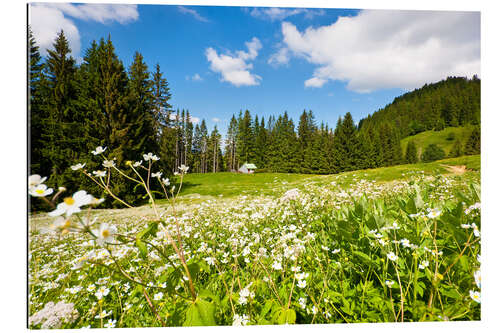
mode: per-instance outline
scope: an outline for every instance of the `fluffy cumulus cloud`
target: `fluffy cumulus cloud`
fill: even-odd
[[[315,16],[324,15],[325,11],[321,9],[318,10],[314,9],[294,8],[292,9],[273,7],[269,8],[254,8],[249,12],[253,17],[266,20],[276,21],[280,21],[285,19],[288,17],[297,15],[302,14],[307,18],[311,19]]]
[[[258,38],[254,37],[251,41],[245,43],[248,51],[237,51],[233,54],[218,54],[217,51],[210,47],[206,49],[205,54],[210,64],[210,69],[215,72],[221,74],[221,81],[226,81],[237,87],[242,86],[250,86],[259,85],[261,77],[250,72],[253,67],[252,63],[248,62],[253,60],[258,56],[258,52],[262,47],[262,45]]]
[[[121,24],[125,24],[137,20],[139,16],[136,5],[96,4],[80,4],[58,3],[32,3],[30,6],[30,22],[33,32],[42,55],[47,55],[47,49],[51,49],[58,32],[62,29],[67,37],[72,54],[75,58],[79,57],[81,48],[79,31],[72,19],[73,18],[105,24],[115,21]]]
[[[186,80],[189,81],[203,81],[203,78],[197,73],[196,73],[192,76],[186,76]]]
[[[300,57],[317,66],[312,76],[304,82],[306,87],[321,87],[330,80],[339,80],[347,82],[347,89],[363,93],[380,89],[393,88],[412,89],[429,82],[434,82],[453,75],[470,77],[475,74],[480,74],[480,16],[478,12],[410,11],[378,10],[365,10],[353,17],[341,17],[333,24],[314,28],[310,27],[301,33],[294,24],[287,22],[282,22],[283,47],[275,54],[270,57],[268,62],[274,64],[287,64],[291,56]]]

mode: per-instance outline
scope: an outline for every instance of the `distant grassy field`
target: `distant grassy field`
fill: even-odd
[[[463,146],[468,139],[471,133],[473,128],[470,126],[466,127],[450,127],[446,128],[441,131],[425,131],[413,136],[407,137],[401,140],[401,144],[404,154],[407,145],[410,140],[414,140],[417,148],[417,152],[420,157],[423,152],[428,145],[432,144],[436,144],[444,150],[446,154],[448,154],[456,140],[456,139],[460,139]],[[447,139],[451,133],[454,133],[455,137],[452,141]]]
[[[470,170],[480,171],[480,155],[474,155],[437,161],[430,163],[409,164],[382,168],[362,170],[330,175],[293,174],[283,173],[258,173],[249,175],[225,172],[221,173],[195,174],[187,174],[184,179],[184,183],[181,192],[181,197],[192,200],[207,197],[231,197],[239,195],[257,196],[262,195],[280,195],[285,191],[292,188],[306,188],[311,184],[328,184],[335,180],[338,184],[351,183],[353,179],[363,179],[380,182],[392,181],[404,178],[411,172],[423,171],[427,176],[449,172],[440,165],[465,165]]]

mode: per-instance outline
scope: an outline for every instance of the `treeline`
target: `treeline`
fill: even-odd
[[[413,135],[429,130],[441,130],[447,127],[463,126],[467,124],[480,125],[480,80],[476,75],[471,79],[460,77],[449,77],[445,80],[431,84],[425,84],[423,87],[395,98],[393,102],[363,119],[358,123],[361,130],[378,127],[385,123],[390,123],[397,129],[398,135],[402,138]]]

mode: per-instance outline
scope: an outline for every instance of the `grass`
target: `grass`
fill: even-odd
[[[417,150],[418,156],[421,156],[426,147],[431,144],[435,144],[442,148],[447,155],[449,153],[456,139],[458,139],[461,141],[462,145],[464,145],[468,139],[471,133],[473,128],[470,126],[467,127],[450,127],[446,128],[441,131],[425,131],[413,136],[407,137],[401,140],[401,145],[404,153],[406,150],[406,146],[410,140],[414,140]],[[452,133],[454,133],[455,139],[451,140],[446,139]]]
[[[360,170],[338,174],[328,175],[295,174],[283,173],[272,173],[240,174],[227,172],[202,174],[189,174],[185,176],[180,198],[191,201],[202,201],[207,198],[228,198],[240,195],[255,196],[261,195],[272,196],[277,196],[292,188],[305,188],[310,184],[328,184],[334,181],[338,183],[351,183],[353,179],[361,178],[372,181],[387,182],[405,178],[407,173],[422,171],[428,175],[440,174],[449,172],[441,165],[466,165],[467,169],[480,171],[480,155],[475,155],[448,159],[428,163],[408,164],[374,169]]]

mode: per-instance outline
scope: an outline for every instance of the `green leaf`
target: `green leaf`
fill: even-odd
[[[137,238],[135,243],[139,250],[139,252],[142,258],[146,258],[148,252],[146,244],[139,239],[138,240]]]
[[[206,301],[202,299],[198,299],[189,306],[186,312],[186,319],[182,326],[216,326],[215,317],[215,306],[213,303]]]

